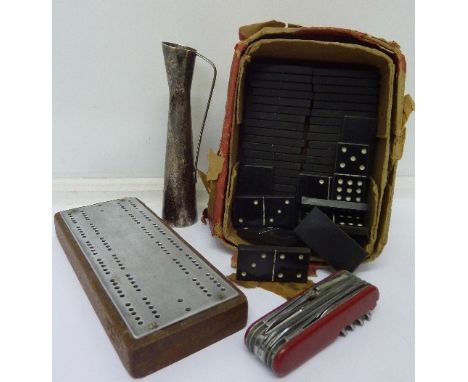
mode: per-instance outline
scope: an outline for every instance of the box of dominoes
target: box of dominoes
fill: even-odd
[[[411,97],[404,94],[405,74],[405,59],[397,44],[362,33],[346,29],[305,27],[272,21],[241,27],[232,62],[225,116],[220,147],[217,154],[211,153],[208,172],[202,176],[209,193],[208,217],[212,232],[227,243],[235,246],[251,242],[250,238],[268,231],[290,232],[316,207],[364,249],[368,260],[378,256],[387,242],[397,162],[401,158],[405,139],[405,124],[414,107]]]

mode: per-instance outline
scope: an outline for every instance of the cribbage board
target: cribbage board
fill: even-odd
[[[294,228],[311,208],[318,206],[341,228],[354,237],[364,237],[368,235],[367,213],[368,179],[372,165],[377,119],[380,74],[377,69],[369,66],[341,65],[322,63],[266,60],[255,60],[247,66],[244,93],[243,119],[239,132],[239,173],[233,207],[233,223],[236,228],[259,226],[270,227]],[[285,208],[275,208],[282,203],[294,199],[296,207],[289,203],[285,217]],[[255,204],[261,199],[264,204]]]
[[[245,296],[194,249],[139,200],[135,198],[125,198],[59,212],[55,216],[55,226],[58,238],[97,314],[124,365],[133,377],[142,377],[172,363],[245,327],[247,316],[247,302]]]

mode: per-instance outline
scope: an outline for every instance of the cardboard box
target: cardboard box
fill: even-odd
[[[406,63],[397,43],[383,40],[357,31],[335,28],[302,27],[297,25],[286,25],[281,22],[272,21],[263,23],[244,26],[239,29],[240,40],[235,47],[229,82],[225,116],[220,147],[217,155],[210,150],[208,173],[200,174],[209,193],[209,200],[207,214],[212,232],[226,243],[235,246],[246,242],[237,235],[231,221],[232,200],[237,177],[238,163],[237,156],[238,152],[239,125],[242,121],[243,90],[246,65],[254,58],[272,58],[372,65],[378,69],[381,78],[378,110],[374,165],[369,178],[370,183],[368,200],[369,206],[369,239],[365,249],[368,255],[367,259],[374,259],[381,253],[388,239],[388,233],[397,164],[402,155],[405,138],[405,124],[414,107],[413,101],[409,95],[404,95]]]

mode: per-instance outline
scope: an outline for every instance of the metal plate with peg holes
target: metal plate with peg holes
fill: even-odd
[[[213,307],[239,295],[237,291],[229,284],[191,248],[175,236],[173,231],[164,224],[162,220],[135,198],[126,198],[60,212],[62,217],[95,273],[97,277],[134,337],[139,338]]]

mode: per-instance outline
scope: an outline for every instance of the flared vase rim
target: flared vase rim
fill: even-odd
[[[166,47],[176,49],[181,49],[193,52],[197,52],[197,50],[188,46],[186,46],[175,43],[164,41],[163,40],[161,44]]]

